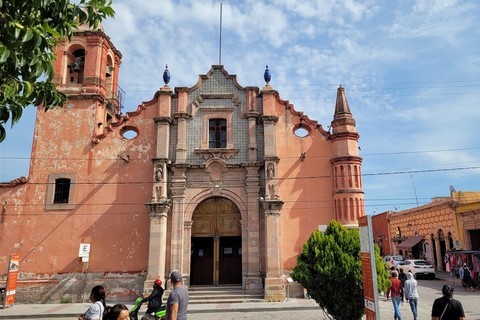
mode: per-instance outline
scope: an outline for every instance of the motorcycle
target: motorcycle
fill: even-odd
[[[137,298],[136,299],[133,306],[130,310],[130,319],[133,320],[138,320],[138,313],[142,304],[143,297],[141,296]],[[162,306],[160,309],[153,314],[154,315],[156,319],[165,319],[166,313],[166,306]]]

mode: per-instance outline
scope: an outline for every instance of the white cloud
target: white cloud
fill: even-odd
[[[445,44],[454,45],[458,43],[460,33],[467,32],[476,23],[477,17],[475,14],[478,10],[477,4],[470,1],[445,1],[421,0],[414,3],[410,11],[398,11],[394,22],[386,28],[392,37],[401,38],[414,38],[418,37],[441,41]],[[427,47],[431,43],[425,43]]]

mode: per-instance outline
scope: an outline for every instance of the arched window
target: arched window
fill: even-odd
[[[78,84],[83,83],[84,79],[85,54],[85,49],[76,49],[73,53],[69,55],[70,60],[68,65],[69,73],[68,75],[69,83],[74,84]]]

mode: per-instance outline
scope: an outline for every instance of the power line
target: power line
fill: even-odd
[[[353,178],[358,176],[362,177],[379,176],[384,176],[425,173],[444,172],[472,170],[480,169],[480,166],[470,166],[468,167],[445,168],[433,169],[411,170],[392,171],[388,171],[373,173],[363,173],[359,175],[352,174],[348,175],[339,175],[336,177],[341,178],[351,177]],[[107,185],[124,185],[147,184],[155,184],[159,182],[153,181],[153,176],[151,181],[123,181],[107,182],[103,181],[99,182],[72,182],[72,184],[79,185],[94,185],[98,184]],[[323,175],[292,177],[272,178],[278,182],[290,180],[300,180],[323,179],[333,179],[333,175],[329,174],[330,175]],[[187,178],[185,183],[197,183],[206,182],[202,179],[192,179]],[[40,182],[28,181],[29,184],[34,185],[45,185],[49,183],[45,182]],[[231,178],[233,179],[223,179],[222,182],[237,182],[240,180]],[[118,178],[118,176],[114,175],[112,177]]]
[[[390,155],[411,154],[427,153],[448,152],[466,151],[475,150],[480,150],[480,148],[472,147],[467,147],[469,148],[464,148],[444,149],[422,150],[403,151],[391,152],[368,153],[361,154],[363,155],[361,156],[369,156]]]
[[[436,153],[466,151],[480,150],[480,147],[468,147],[464,148],[442,149],[423,150],[401,151],[384,152],[370,153],[361,153],[360,155],[361,157],[372,156],[396,155],[411,154]],[[117,157],[113,158],[93,158],[89,159],[81,158],[72,158],[46,157],[35,157],[34,160],[49,160],[70,161],[105,161],[122,160]],[[32,157],[22,157],[0,156],[0,160],[30,160]],[[309,157],[322,158],[332,158],[332,155],[309,155]],[[144,161],[144,158],[130,158],[130,161]],[[298,158],[298,156],[285,156],[281,158],[287,159]]]
[[[417,97],[428,96],[438,96],[461,95],[480,95],[480,92],[455,92],[447,93],[449,92],[433,93],[423,93],[401,94],[393,94],[390,92],[382,94],[364,94],[358,95],[352,94],[348,94],[348,99],[367,98],[392,97],[408,97],[413,96]],[[334,97],[330,94],[323,94],[325,95],[320,95],[308,97],[303,96],[299,97],[291,96],[285,96],[281,95],[282,100],[304,100],[325,99]],[[138,101],[142,99],[136,98],[124,98],[125,101]],[[309,92],[304,90],[294,90],[299,93],[304,92]],[[147,96],[149,97],[154,96],[154,91],[152,94]],[[320,91],[325,91],[323,90],[317,90]]]
[[[301,84],[275,85],[275,87],[280,88],[293,88],[316,87],[314,86],[322,87],[326,87],[337,86],[341,83],[343,87],[349,87],[354,88],[347,91],[354,90],[361,90],[354,87],[361,88],[366,88],[373,87],[377,88],[382,85],[399,85],[422,84],[430,84],[461,83],[479,83],[474,85],[469,86],[465,85],[460,86],[456,85],[448,86],[437,86],[438,88],[461,87],[475,87],[480,86],[480,80],[447,80],[445,81],[417,81],[395,82],[373,82],[351,83],[345,82],[345,81],[336,83],[323,83]],[[151,87],[157,89],[164,84],[134,84],[122,83],[122,87]],[[411,88],[426,88],[424,87],[414,86]],[[391,88],[408,88],[410,87],[393,87]],[[185,85],[180,85],[180,87],[185,87]],[[384,88],[390,88],[388,87],[381,87]]]
[[[144,202],[120,203],[119,202],[111,203],[74,203],[69,205],[77,207],[80,206],[85,207],[89,207],[89,212],[75,212],[74,216],[107,215],[142,215],[145,213],[139,212],[133,213],[130,211],[123,211],[122,208],[129,207],[135,207],[139,206],[143,208],[148,201]],[[283,199],[284,205],[283,209],[309,211],[326,209],[333,210],[335,207],[333,203],[333,199],[329,200],[315,201],[309,201],[293,200]],[[7,209],[3,215],[10,216],[18,216],[18,212],[9,213],[8,207],[33,207],[31,208],[40,207],[42,211],[29,213],[27,212],[22,212],[21,215],[42,215],[71,216],[73,211],[77,209],[77,208],[65,210],[45,210],[45,203],[15,203],[15,204],[6,204]],[[364,198],[364,205],[359,206],[355,205],[349,205],[348,207],[354,209],[372,207],[376,207],[400,205],[416,205],[415,201],[398,203],[400,202],[381,204],[366,204],[367,200]],[[112,207],[121,208],[116,211],[103,211],[96,213],[91,211],[96,207],[100,210],[105,210],[99,207]],[[184,201],[182,205],[192,205],[197,206],[203,202],[190,202]],[[251,202],[246,201],[244,204],[248,206]],[[319,205],[304,206],[310,204],[315,204],[318,203]]]
[[[372,173],[362,174],[362,176],[367,176],[388,175],[397,175],[404,174],[421,173],[442,172],[454,171],[467,170],[480,169],[480,166],[470,166],[472,167],[467,167],[459,168],[461,167],[455,168],[448,168],[434,169],[414,170],[397,171],[389,172]]]
[[[99,208],[100,212],[91,212],[95,208],[90,208],[88,212],[82,212],[76,211],[77,208],[66,210],[44,210],[45,203],[25,203],[21,204],[8,205],[6,206],[23,207],[33,207],[29,210],[34,210],[35,207],[41,207],[39,211],[9,212],[11,209],[7,207],[5,212],[0,215],[6,218],[11,217],[16,218],[26,216],[54,216],[67,217],[84,216],[125,216],[149,216],[146,208],[144,212],[123,211],[120,207],[140,207],[145,208],[145,203],[129,203],[125,204],[113,203],[104,204],[100,203],[92,204],[88,204],[82,203],[81,206],[101,207],[104,206],[119,208],[121,209],[115,212],[114,212]],[[314,206],[296,206],[286,207],[290,204],[295,204],[299,202],[298,200],[281,200],[284,201],[284,206],[283,210],[289,210],[308,212],[315,215],[322,210],[334,210],[335,207],[332,200],[322,201],[326,204],[322,204]],[[414,208],[416,204],[415,200],[408,202],[376,203],[368,204],[365,198],[363,206],[359,206],[353,205],[348,207],[354,210],[360,208],[365,209],[369,208],[409,206],[409,209]],[[184,202],[184,205],[198,205],[202,202]],[[303,201],[302,204],[309,204],[319,202],[309,201]],[[81,204],[70,204],[77,207]],[[245,205],[249,205],[251,203],[246,201]],[[389,211],[403,211],[401,210],[386,210]],[[429,202],[425,202],[420,205],[426,204]],[[330,201],[330,205],[326,203]]]
[[[480,80],[454,80],[450,81],[422,81],[400,82],[356,83],[343,83],[344,87],[348,87],[349,98],[358,98],[357,94],[360,93],[362,98],[383,97],[433,96],[456,95],[473,95],[480,94],[478,91],[468,92],[445,92],[445,89],[472,88],[480,88]],[[325,94],[314,97],[282,97],[283,99],[302,100],[308,100],[325,98],[329,98],[333,96],[326,92],[331,86],[338,86],[338,83],[315,83],[317,84],[295,85],[283,85],[279,84],[274,86],[281,92],[325,92]],[[149,97],[162,85],[156,84],[122,84],[122,87],[141,88],[152,88],[152,90],[129,90],[128,94],[139,95],[146,92]],[[426,92],[407,94],[400,94],[395,90],[425,90],[427,89],[438,89],[442,92]],[[387,93],[371,94],[365,95],[364,92],[371,92],[388,91]],[[133,101],[139,99],[138,98],[127,98],[124,100]],[[315,89],[315,87],[324,87],[320,88]]]
[[[413,170],[396,171],[371,173],[364,173],[360,175],[360,177],[379,176],[401,175],[406,174],[418,173],[422,173],[445,172],[454,171],[471,170],[480,169],[480,166],[472,166],[470,167],[448,168],[435,169]],[[149,183],[154,184],[159,183],[155,181],[124,181],[108,182],[102,181],[100,182],[72,182],[72,184],[79,185],[90,185],[94,184],[111,185],[141,184]],[[317,176],[313,176],[272,178],[277,181],[294,180],[326,179],[332,179],[334,175],[321,175]],[[202,179],[187,179],[185,180],[187,184],[192,183],[201,183],[206,181]],[[29,184],[40,185],[49,184],[46,182],[33,182],[29,181]],[[238,182],[238,179],[223,179],[222,182]],[[354,174],[350,174],[352,175],[336,176],[339,178],[354,177],[359,176]]]
[[[384,176],[425,173],[444,172],[468,170],[480,169],[480,166],[471,166],[473,167],[453,168],[432,169],[426,170],[418,170],[398,171],[374,173],[370,173],[362,174],[361,177],[378,176]],[[86,182],[72,182],[71,185],[97,185],[108,186],[131,185],[157,184],[159,182],[153,181],[117,181],[113,182],[103,181],[98,182],[94,181]],[[296,180],[329,179],[333,179],[333,175],[320,175],[318,176],[288,177],[280,178],[274,178],[277,182]],[[199,179],[190,179],[186,178],[186,184],[200,183],[205,182],[205,180]],[[43,185],[54,184],[56,183],[40,182],[28,181],[28,184],[33,185]],[[222,183],[234,182],[238,183],[239,179],[223,179]],[[357,177],[353,174],[348,176],[338,176],[338,178],[351,177]]]

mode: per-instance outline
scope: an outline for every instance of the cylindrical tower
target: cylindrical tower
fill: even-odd
[[[346,97],[344,88],[340,86],[337,91],[337,95],[334,119],[332,122],[332,134],[330,138],[333,142],[335,156],[331,159],[333,175],[334,204],[334,208],[336,220],[346,226],[357,226],[359,217],[365,215],[364,204],[364,196],[361,173],[361,167],[362,159],[358,154],[359,149],[358,144],[359,135],[356,131],[356,123],[351,114]]]

